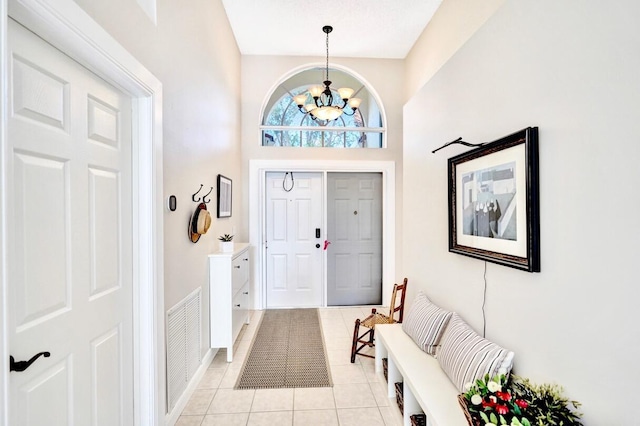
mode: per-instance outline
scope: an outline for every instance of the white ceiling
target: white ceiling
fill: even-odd
[[[308,0],[222,0],[241,53],[245,55],[298,55],[325,56],[325,35],[322,31],[323,25],[330,25],[335,28],[329,37],[329,57],[405,58],[435,12],[442,0],[327,0],[323,2]]]

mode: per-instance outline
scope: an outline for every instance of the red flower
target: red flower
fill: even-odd
[[[525,401],[521,399],[517,399],[516,401],[515,399],[515,404],[522,409],[526,409],[528,407],[528,403]]]
[[[483,408],[490,407],[492,408],[496,406],[496,402],[490,399],[488,400],[483,400],[482,402],[482,406]]]
[[[509,412],[509,408],[505,405],[496,405],[495,409],[498,414],[503,415],[507,414]]]
[[[511,400],[511,395],[507,392],[496,392],[496,395],[502,400],[507,402]]]

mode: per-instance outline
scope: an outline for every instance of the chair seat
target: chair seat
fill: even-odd
[[[376,324],[387,324],[402,323],[403,317],[406,288],[408,280],[405,278],[402,285],[394,284],[391,300],[389,307],[389,315],[379,314],[374,307],[371,314],[363,320],[357,319],[355,321],[352,343],[351,356],[351,363],[355,362],[356,355],[360,355],[365,357],[374,358],[374,356],[369,354],[361,353],[364,348],[371,348],[375,346],[374,342],[375,338],[374,333]],[[360,334],[360,326],[364,326],[367,330]],[[398,304],[396,303],[398,294],[400,292],[400,300]],[[395,319],[395,314],[399,311],[398,320]]]
[[[391,318],[386,315],[378,313],[373,313],[366,318],[360,322],[360,325],[369,328],[374,328],[376,324],[392,324],[396,322],[393,318]]]

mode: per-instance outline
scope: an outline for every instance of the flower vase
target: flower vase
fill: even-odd
[[[220,241],[219,245],[220,251],[226,253],[233,252],[234,248],[234,242],[232,241]]]

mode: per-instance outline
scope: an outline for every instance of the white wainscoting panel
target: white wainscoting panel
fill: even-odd
[[[167,313],[167,375],[168,397],[168,409],[171,410],[186,389],[191,379],[201,363],[201,288],[199,288],[173,307]]]

